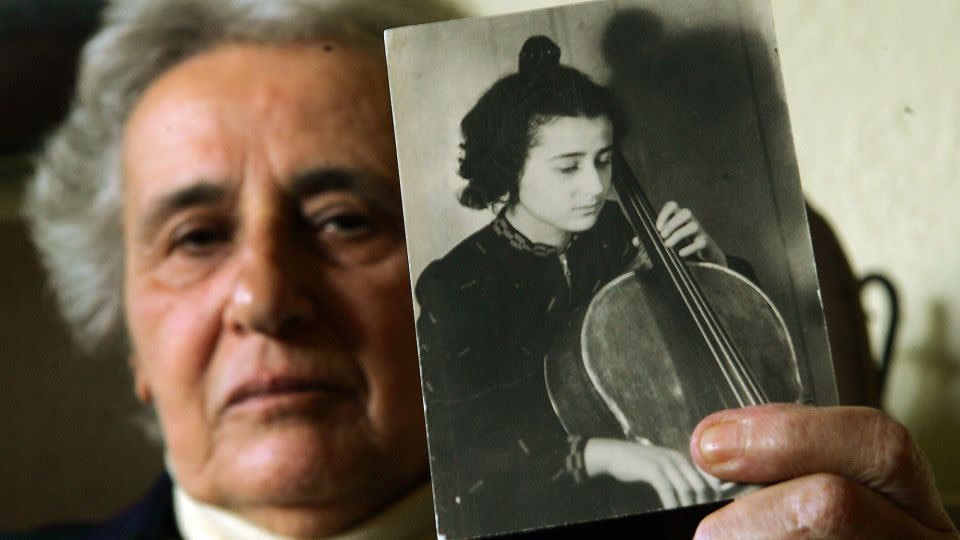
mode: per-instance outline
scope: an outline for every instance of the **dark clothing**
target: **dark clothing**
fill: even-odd
[[[117,516],[105,522],[97,524],[70,524],[47,527],[32,532],[8,535],[0,534],[0,538],[14,540],[108,540],[125,539],[148,540],[178,540],[182,538],[177,529],[173,505],[172,484],[168,475],[164,473],[141,500]]]
[[[501,216],[463,241],[444,257],[428,265],[417,282],[416,293],[421,310],[418,325],[430,442],[436,504],[440,518],[440,532],[452,535],[479,532],[490,533],[612,513],[608,495],[614,487],[609,479],[587,480],[578,485],[563,465],[570,450],[568,436],[552,408],[544,380],[544,355],[577,308],[588,304],[598,289],[628,269],[639,254],[631,241],[633,236],[617,204],[608,203],[592,228],[576,236],[563,251],[528,241]],[[631,507],[619,510],[623,512],[656,506],[649,487],[632,485]]]
[[[47,527],[30,533],[10,534],[0,534],[1,540],[118,540],[125,539],[148,540],[183,540],[176,527],[173,507],[172,486],[169,476],[164,474],[140,501],[116,517],[102,524],[78,524]],[[566,529],[552,529],[532,533],[502,537],[530,539],[637,538],[640,530],[645,537],[662,539],[677,538],[691,538],[700,519],[719,505],[714,504],[703,507],[690,508],[652,515],[586,524]],[[515,509],[518,513],[524,510]]]

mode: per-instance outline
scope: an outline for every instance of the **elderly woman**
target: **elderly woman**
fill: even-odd
[[[449,13],[424,3],[395,7],[373,2],[197,2],[118,2],[107,9],[105,26],[86,47],[76,100],[71,114],[45,150],[28,202],[34,232],[67,316],[89,347],[113,336],[127,336],[136,395],[156,411],[174,488],[161,504],[175,504],[176,526],[185,537],[207,538],[211,528],[236,539],[250,526],[294,537],[321,537],[353,527],[400,501],[425,507],[418,521],[401,525],[430,531],[428,474],[412,315],[381,33],[384,28]]]
[[[414,538],[432,536],[427,461],[407,265],[380,31],[385,27],[449,16],[451,12],[426,2],[231,0],[124,1],[109,6],[103,30],[85,48],[74,109],[45,149],[26,204],[34,233],[67,318],[91,350],[110,339],[126,339],[136,395],[156,412],[170,472],[138,506],[101,527],[56,530],[57,537],[214,538]],[[702,537],[847,537],[948,538],[952,534],[925,467],[905,431],[881,413],[864,410],[773,407],[723,413],[707,419],[694,436],[693,455],[707,472],[732,480],[777,483],[721,510],[701,525]]]

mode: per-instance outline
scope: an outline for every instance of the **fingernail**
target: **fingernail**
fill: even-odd
[[[743,429],[740,423],[735,421],[729,421],[712,425],[704,430],[701,434],[699,443],[700,453],[706,463],[712,465],[720,465],[729,462],[741,456],[743,444]]]

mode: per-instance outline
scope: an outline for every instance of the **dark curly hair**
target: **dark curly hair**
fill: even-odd
[[[521,50],[518,71],[500,79],[485,92],[461,122],[462,150],[458,174],[469,183],[459,195],[459,202],[468,208],[482,209],[501,204],[513,205],[517,200],[520,176],[526,161],[528,150],[536,144],[538,129],[557,117],[608,117],[613,125],[615,141],[619,139],[624,129],[623,116],[612,93],[576,69],[559,64],[560,48],[546,36],[535,36],[528,39]]]

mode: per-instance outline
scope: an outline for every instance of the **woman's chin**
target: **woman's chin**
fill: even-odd
[[[365,434],[362,428],[318,426],[307,423],[292,422],[288,424],[274,425],[260,433],[228,444],[221,444],[212,470],[217,476],[211,479],[222,496],[240,504],[268,503],[290,505],[330,504],[348,494],[358,491],[376,474],[377,467],[370,467],[377,461],[384,461],[383,469],[387,468],[386,459]]]
[[[593,213],[575,217],[569,220],[568,221],[565,228],[568,232],[575,233],[580,233],[589,230],[596,224],[599,214],[600,213]]]

